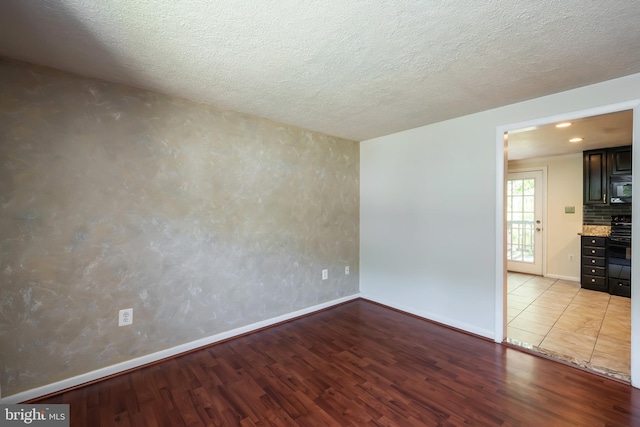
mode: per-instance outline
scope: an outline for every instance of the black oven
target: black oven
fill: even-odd
[[[607,257],[608,261],[607,270],[609,294],[631,297],[631,216],[614,216],[612,219],[611,233],[607,240]]]

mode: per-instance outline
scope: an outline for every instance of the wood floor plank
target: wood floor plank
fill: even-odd
[[[42,400],[36,403],[68,403],[71,407],[71,426],[361,426],[556,425],[621,426],[640,425],[640,391],[626,384],[443,327],[363,300],[357,300],[340,306],[97,383]]]

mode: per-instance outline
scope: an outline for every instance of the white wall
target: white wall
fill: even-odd
[[[545,226],[546,248],[545,258],[546,262],[546,276],[555,278],[579,281],[580,277],[580,238],[578,234],[582,229],[583,177],[583,162],[582,153],[577,154],[529,159],[509,162],[509,171],[516,169],[527,169],[532,170],[543,166],[547,168],[547,186],[546,190],[547,204],[547,217]],[[575,206],[575,213],[571,214],[565,213],[565,206]],[[573,261],[569,261],[569,255],[573,255]]]
[[[502,280],[502,271],[497,271],[496,224],[498,200],[497,181],[502,173],[501,157],[496,151],[497,128],[552,116],[594,108],[605,105],[640,99],[640,73],[630,76],[438,123],[361,142],[361,239],[360,243],[361,291],[365,297],[456,327],[491,338],[500,338],[496,332],[497,280]],[[634,313],[640,313],[640,298],[634,305]]]

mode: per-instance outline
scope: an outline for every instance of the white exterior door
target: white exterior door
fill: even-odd
[[[538,275],[543,275],[543,203],[545,190],[543,181],[544,177],[542,170],[528,171],[508,173],[507,186],[507,203],[506,210],[507,232],[507,270],[512,271]]]

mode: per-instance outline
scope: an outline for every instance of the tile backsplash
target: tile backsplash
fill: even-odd
[[[631,215],[632,209],[632,204],[616,204],[608,206],[600,205],[583,205],[583,224],[592,225],[610,225],[612,215]]]

